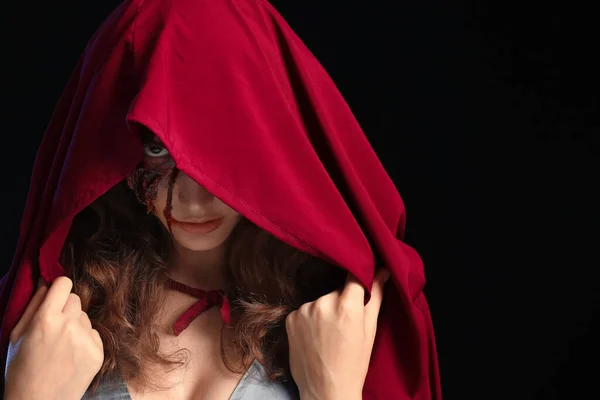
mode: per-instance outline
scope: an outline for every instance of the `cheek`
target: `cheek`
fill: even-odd
[[[231,218],[235,220],[236,222],[240,220],[241,219],[241,215],[235,211],[231,209],[229,215],[231,215]]]
[[[242,216],[234,210],[230,208],[229,207],[226,213],[225,212],[227,223],[231,230],[235,229],[235,228],[238,224],[242,218]]]

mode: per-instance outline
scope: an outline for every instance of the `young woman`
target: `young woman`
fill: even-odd
[[[94,35],[70,80],[39,149],[14,264],[2,281],[0,300],[4,306],[0,348],[7,357],[4,390],[6,398],[263,399],[423,399],[440,398],[435,347],[428,308],[423,293],[423,267],[417,254],[402,242],[404,210],[400,197],[333,83],[304,45],[265,0],[132,0],[124,2]],[[386,273],[383,264],[394,279],[379,313]]]
[[[290,312],[341,286],[342,273],[287,245],[252,224],[181,171],[174,168],[174,161],[162,144],[147,131],[142,165],[128,178],[129,188],[123,181],[77,215],[63,249],[61,263],[75,283],[73,294],[71,280],[60,278],[54,282],[47,296],[41,287],[12,334],[10,353],[17,353],[7,368],[8,391],[5,398],[82,398],[79,392],[95,375],[99,377],[84,398],[187,399],[290,399],[299,396],[290,382],[290,368],[304,398],[360,398],[375,332],[383,281],[378,279],[375,298],[364,308],[364,289],[351,280],[341,294],[331,294],[289,316]],[[289,362],[284,319],[287,315],[292,348]],[[353,307],[352,313],[340,314],[344,307]],[[101,375],[112,378],[100,381]],[[353,317],[345,322],[342,316]]]

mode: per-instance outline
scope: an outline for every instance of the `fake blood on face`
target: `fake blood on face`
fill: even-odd
[[[167,201],[163,213],[167,223],[168,230],[171,231],[171,225],[173,221],[172,214],[172,204],[173,190],[178,171],[171,157],[168,154],[164,156],[146,156],[138,165],[130,175],[127,180],[128,185],[134,192],[138,201],[146,206],[148,213],[155,211],[154,203],[157,197],[159,184],[166,177],[168,177]],[[165,151],[165,147],[155,135],[148,146],[155,146],[158,151]]]
[[[176,178],[179,170],[174,168],[171,172],[169,178],[167,194],[167,201],[164,209],[163,214],[167,223],[168,228],[169,232],[173,232],[171,226],[173,220],[172,213],[172,205],[173,189]]]

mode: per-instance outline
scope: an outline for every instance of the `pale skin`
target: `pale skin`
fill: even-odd
[[[103,364],[103,346],[99,335],[82,309],[79,297],[71,291],[74,284],[68,277],[59,277],[48,287],[40,285],[18,323],[11,333],[5,376],[5,400],[37,399],[80,400]],[[382,301],[384,286],[389,277],[388,271],[380,270],[375,277],[370,300],[365,307],[365,287],[350,273],[343,290],[335,291],[301,307],[286,318],[286,327],[290,348],[290,368],[303,400],[353,400],[362,398],[362,391],[374,342],[378,316]],[[174,225],[172,231],[174,242],[172,261],[169,271],[171,277],[188,285],[208,289],[218,289],[224,286],[223,244],[239,220],[239,215],[180,170],[173,189],[173,218],[182,221],[196,221],[215,216],[223,217],[223,223],[217,230],[207,234],[191,234]],[[202,378],[188,381],[190,373],[173,376],[174,381],[184,382],[178,389],[171,391],[168,398],[179,399],[203,398],[216,400],[229,398],[240,377],[196,360],[190,374],[218,383],[209,391],[202,387]],[[202,354],[217,352],[218,341],[213,336],[214,327],[220,323],[218,311],[213,309],[199,317],[180,335],[179,344]],[[196,301],[184,294],[173,292],[165,303],[169,313]],[[161,182],[155,204],[157,210],[162,210],[166,201],[166,183]],[[164,393],[154,394],[134,391],[130,388],[133,399],[166,398]],[[170,157],[166,152],[146,146],[145,157]],[[158,211],[155,215],[166,225],[165,217]],[[169,338],[165,336],[164,345],[171,350]],[[165,326],[172,320],[166,319]]]

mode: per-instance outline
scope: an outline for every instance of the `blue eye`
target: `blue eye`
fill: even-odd
[[[152,145],[145,145],[144,148],[144,152],[146,156],[153,157],[163,157],[169,155],[168,151],[165,147],[151,144]]]

